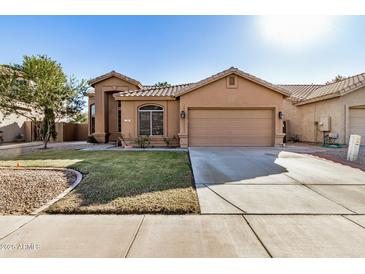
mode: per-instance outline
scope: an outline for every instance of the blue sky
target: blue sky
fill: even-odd
[[[365,16],[305,17],[299,19],[295,16],[287,18],[276,17],[270,21],[264,17],[250,16],[7,16],[0,16],[0,63],[20,63],[23,55],[46,54],[61,63],[67,74],[74,74],[80,78],[93,78],[111,70],[115,70],[140,81],[145,84],[153,84],[159,81],[167,81],[171,83],[180,83],[197,81],[229,67],[234,66],[273,83],[322,83],[339,74],[347,76],[365,72]]]

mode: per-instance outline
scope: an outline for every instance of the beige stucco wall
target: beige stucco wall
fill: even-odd
[[[295,135],[299,136],[300,141],[307,142],[317,142],[319,143],[323,141],[323,132],[319,131],[317,122],[319,122],[321,117],[331,117],[331,132],[337,132],[341,138],[343,133],[342,129],[344,124],[341,121],[341,117],[343,117],[343,113],[340,110],[340,102],[339,98],[334,98],[328,100],[316,102],[308,104],[295,106],[291,105],[289,101],[284,104],[284,110],[286,114],[286,119],[289,120],[289,136]]]
[[[287,123],[287,130],[286,134],[287,136],[287,140],[291,140],[292,136],[296,134],[301,134],[301,118],[299,108],[292,103],[293,102],[287,99],[284,99],[283,104],[283,110],[285,118],[284,119]]]
[[[331,133],[338,133],[339,137],[337,142],[343,144],[347,144],[349,136],[349,108],[358,106],[365,105],[365,88],[363,88],[343,96],[307,104],[295,106],[291,105],[290,102],[284,102],[284,110],[286,114],[286,119],[288,119],[290,124],[290,134],[298,134],[301,141],[308,142],[315,142],[319,143],[323,142],[323,133],[319,131],[315,122],[319,122],[321,117],[330,117],[331,121]]]
[[[176,139],[176,144],[179,131],[179,106],[178,101],[174,100],[134,100],[128,97],[128,100],[121,100],[122,114],[122,134],[131,145],[133,145],[135,139],[139,136],[138,129],[138,110],[141,106],[148,105],[157,105],[163,107],[164,111],[164,136],[154,136],[150,137],[151,144],[155,146],[164,146],[166,145],[163,138]]]
[[[227,79],[225,77],[181,96],[180,101],[180,110],[184,110],[187,115],[185,119],[180,118],[180,146],[188,146],[188,138],[189,108],[271,108],[274,112],[274,136],[273,145],[281,145],[283,140],[282,127],[282,121],[278,117],[278,112],[283,110],[283,95],[241,77],[237,77],[238,81],[238,88],[227,88]]]
[[[112,133],[114,137],[117,130],[116,127],[116,103],[112,95],[117,92],[128,90],[134,90],[139,88],[137,86],[125,81],[115,77],[112,77],[97,83],[94,86],[95,92],[95,96],[94,98],[95,102],[96,114],[95,137],[99,142],[103,142],[108,141],[109,133]],[[91,102],[89,100],[89,105]]]
[[[340,102],[339,98],[335,98],[327,100],[305,105],[299,107],[301,111],[302,131],[300,138],[301,141],[310,142],[323,142],[323,132],[319,131],[318,126],[315,122],[319,122],[322,117],[330,117],[331,121],[331,133],[338,133],[340,138],[339,142],[343,142],[342,137],[343,131],[342,133],[343,123],[341,117],[343,117],[343,113],[340,108]]]
[[[0,112],[0,131],[2,131],[4,142],[10,142],[14,141],[16,135],[20,133],[25,134],[24,130],[26,118],[12,114],[8,116],[4,119],[4,115]]]

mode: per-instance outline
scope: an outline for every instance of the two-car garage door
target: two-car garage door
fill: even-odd
[[[193,109],[189,111],[189,146],[273,146],[273,134],[274,130],[273,113],[273,109]]]
[[[351,108],[349,117],[350,123],[349,122],[350,135],[353,134],[361,135],[362,136],[361,140],[361,144],[365,145],[365,108]]]

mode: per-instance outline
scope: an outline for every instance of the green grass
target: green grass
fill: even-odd
[[[66,213],[139,214],[147,213],[176,214],[199,213],[199,207],[196,192],[193,187],[191,170],[189,165],[187,153],[177,152],[150,152],[87,151],[69,150],[50,150],[27,154],[11,159],[0,160],[0,166],[15,166],[18,161],[22,167],[69,167],[80,171],[84,176],[81,184],[65,197],[56,203],[47,210],[48,213]]]

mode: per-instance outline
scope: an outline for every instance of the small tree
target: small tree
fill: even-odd
[[[88,121],[88,114],[84,112],[81,112],[77,114],[71,119],[71,122],[76,123],[87,123]]]
[[[69,119],[80,113],[84,104],[83,97],[88,87],[85,80],[77,81],[75,77],[67,78],[60,64],[45,55],[40,55],[36,56],[24,56],[22,65],[4,66],[0,67],[0,110],[6,115],[13,113],[26,118],[34,122],[38,126],[45,149],[50,139],[56,137],[55,122],[64,119]]]
[[[343,80],[347,78],[341,75],[336,75],[334,79],[331,80],[326,82],[326,84],[330,84],[338,82]]]
[[[157,87],[169,87],[172,85],[170,84],[169,83],[165,81],[166,82],[158,82],[154,85]]]

